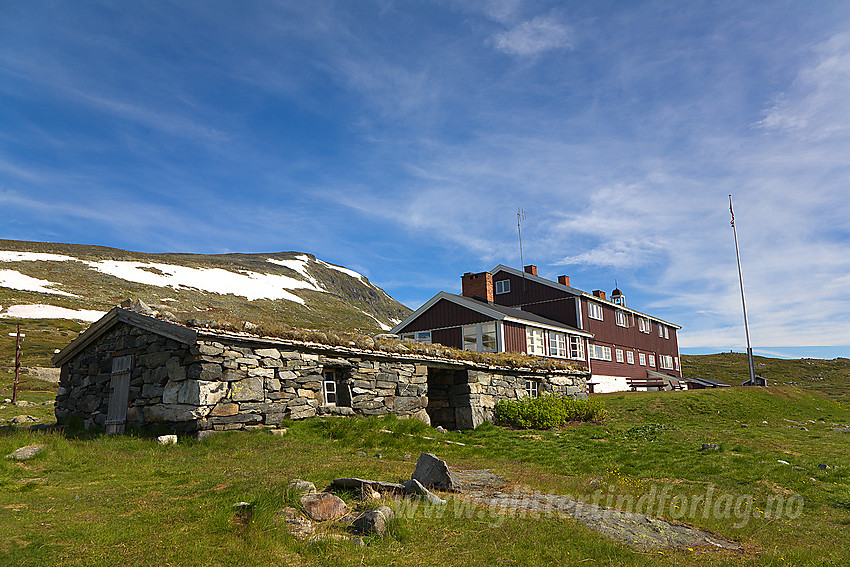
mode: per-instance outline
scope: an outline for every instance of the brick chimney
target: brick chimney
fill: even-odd
[[[493,302],[494,294],[494,288],[492,275],[488,272],[474,273],[468,272],[462,275],[462,295],[465,297],[478,299],[484,301]]]
[[[528,265],[524,267],[524,271],[529,274],[537,276],[538,275],[537,266],[535,265]]]
[[[568,287],[570,286],[570,280],[569,276],[565,275],[561,275],[559,276],[558,277],[558,283],[559,283]]]
[[[606,292],[602,290],[595,290],[591,293],[595,296],[601,299],[606,300]]]

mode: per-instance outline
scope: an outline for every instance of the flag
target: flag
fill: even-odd
[[[732,208],[731,199],[730,197],[730,206],[731,222],[731,226],[734,227],[734,213]]]

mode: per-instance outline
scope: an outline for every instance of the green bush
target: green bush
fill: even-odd
[[[495,420],[497,424],[522,428],[545,429],[562,426],[569,422],[582,422],[601,421],[605,415],[604,405],[601,399],[578,400],[567,397],[561,397],[550,394],[544,394],[536,398],[528,397],[515,401],[502,400],[497,402],[495,406]]]

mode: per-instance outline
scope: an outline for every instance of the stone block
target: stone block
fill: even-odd
[[[197,348],[198,354],[204,355],[213,356],[221,355],[224,351],[224,349],[221,345],[205,343],[198,343]]]
[[[209,414],[209,417],[225,417],[234,415],[238,414],[239,410],[239,404],[233,403],[224,402],[220,402],[215,406]]]
[[[316,415],[316,409],[308,405],[293,407],[289,408],[290,414],[290,418],[295,420],[308,418]]]
[[[254,367],[259,366],[259,360],[254,358],[243,357],[235,359],[236,363],[240,366],[249,367]]]
[[[247,377],[247,370],[240,370],[233,368],[228,368],[223,371],[221,379],[225,381],[232,382],[238,381],[242,380]]]
[[[283,362],[279,359],[264,358],[260,360],[262,367],[271,368],[280,368],[284,366]]]
[[[169,381],[163,389],[162,396],[162,402],[166,404],[174,404],[178,403],[178,396],[181,384],[181,382],[177,382]]]
[[[248,377],[236,382],[232,382],[230,386],[230,398],[235,401],[261,401],[265,398],[263,386],[263,379],[255,377]]]
[[[210,408],[190,405],[174,404],[168,404],[165,403],[161,404],[144,407],[145,422],[186,422],[196,420],[204,417],[208,412]]]
[[[276,349],[256,349],[252,352],[257,356],[261,358],[276,359],[280,359],[282,354]]]
[[[256,367],[248,369],[248,377],[253,377],[274,378],[274,369],[270,368],[262,368]]]
[[[182,404],[201,405],[211,406],[219,402],[227,393],[227,383],[223,382],[197,381],[195,380],[185,380],[182,384],[178,393],[178,403]]]
[[[279,380],[273,377],[269,377],[264,379],[265,389],[269,392],[279,392],[281,385]]]
[[[142,388],[141,393],[142,397],[147,398],[153,398],[158,397],[163,395],[164,387],[162,386],[150,384],[144,384]]]
[[[202,363],[200,364],[193,364],[189,366],[188,373],[188,378],[193,380],[218,381],[223,379],[223,370],[221,365],[209,363]]]

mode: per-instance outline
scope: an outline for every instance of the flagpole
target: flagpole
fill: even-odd
[[[753,354],[750,339],[747,316],[742,271],[737,234],[734,218],[734,214],[732,206],[732,196],[729,194],[730,212],[732,216],[731,223],[733,230],[736,250],[737,262],[742,302],[743,315],[747,345],[748,365],[749,373],[751,384],[755,385],[755,378],[753,358]]]

